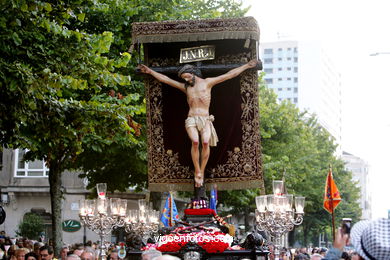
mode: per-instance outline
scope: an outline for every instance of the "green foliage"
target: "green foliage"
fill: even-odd
[[[44,225],[41,217],[33,213],[27,213],[19,224],[18,226],[18,230],[16,232],[17,235],[23,237],[30,239],[36,240],[38,239],[41,232],[44,231]]]
[[[336,217],[337,221],[344,217],[350,217],[355,220],[360,219],[361,211],[357,202],[359,195],[359,191],[352,179],[351,172],[344,170],[344,163],[335,156],[336,147],[330,134],[317,122],[316,117],[300,111],[290,102],[283,101],[278,104],[276,95],[272,90],[267,88],[260,76],[260,97],[259,101],[260,107],[260,127],[264,175],[266,191],[259,191],[259,189],[223,192],[219,198],[224,205],[233,208],[231,212],[244,212],[245,208],[255,209],[255,197],[262,193],[272,193],[272,180],[279,180],[283,178],[283,172],[286,172],[285,179],[288,192],[292,194],[306,196],[305,216],[303,224],[303,244],[315,240],[320,232],[328,231],[331,224],[331,216],[323,208],[324,188],[329,165],[332,165],[334,177],[343,199],[336,210]]]
[[[167,19],[180,19],[242,15],[241,3],[235,1],[173,0],[120,1],[116,0],[34,1],[20,0],[0,1],[1,16],[0,21],[0,122],[0,147],[29,149],[24,160],[44,159],[50,170],[49,181],[51,185],[52,207],[55,230],[60,230],[61,211],[60,202],[61,173],[67,170],[82,169],[90,181],[90,186],[97,182],[110,180],[109,190],[123,190],[130,186],[138,185],[141,189],[146,183],[145,105],[142,78],[133,74],[137,61],[131,54],[126,52],[130,45],[131,22]],[[57,239],[61,234],[57,231],[54,242],[55,246],[63,243]]]

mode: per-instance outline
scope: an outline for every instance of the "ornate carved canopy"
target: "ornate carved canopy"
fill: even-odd
[[[248,70],[237,77],[213,87],[210,114],[214,115],[216,119],[214,123],[220,142],[216,148],[212,148],[205,174],[205,183],[207,187],[214,183],[218,183],[218,189],[242,189],[260,187],[262,183],[261,151],[259,127],[258,94],[257,70]],[[171,21],[140,23],[133,23],[133,43],[138,44],[142,43],[144,48],[144,64],[159,69],[172,78],[180,80],[171,69],[164,72],[164,68],[180,67],[180,49],[208,45],[215,45],[215,59],[204,61],[196,64],[203,68],[219,65],[222,71],[203,69],[202,73],[204,78],[215,76],[228,71],[233,64],[242,64],[257,57],[259,31],[256,20],[250,17],[245,18],[193,20],[185,21]],[[184,124],[188,111],[188,106],[185,94],[148,76],[145,80],[147,103],[148,143],[148,167],[149,187],[150,191],[193,190],[193,169],[190,151],[191,143],[186,133]]]

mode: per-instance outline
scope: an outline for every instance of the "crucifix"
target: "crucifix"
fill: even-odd
[[[222,190],[259,187],[262,183],[258,104],[258,90],[256,69],[261,69],[261,64],[257,62],[259,30],[256,22],[252,17],[228,19],[214,19],[133,23],[133,45],[143,54],[142,65],[138,66],[139,71],[151,76],[145,78],[148,137],[148,188],[152,191],[192,191],[195,185],[195,194],[199,194],[197,190],[207,189],[214,183]],[[209,149],[218,139],[218,144],[215,148]]]
[[[142,64],[138,66],[140,72],[151,75],[160,82],[175,88],[181,91],[186,95],[189,108],[188,116],[185,122],[185,126],[188,136],[191,140],[191,155],[194,167],[194,183],[196,188],[202,187],[204,182],[204,173],[209,158],[210,150],[210,146],[217,146],[218,138],[215,129],[213,125],[214,117],[209,114],[209,110],[211,99],[211,90],[215,85],[236,77],[244,71],[248,69],[255,68],[258,64],[258,60],[252,60],[244,64],[239,66],[225,73],[215,77],[210,77],[203,79],[199,68],[192,65],[186,64],[178,69],[178,75],[184,82],[177,81],[161,73]],[[164,71],[163,67],[160,71]]]

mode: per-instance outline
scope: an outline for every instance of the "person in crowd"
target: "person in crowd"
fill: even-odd
[[[321,254],[316,253],[315,253],[311,255],[310,260],[320,260],[324,258],[320,255]]]
[[[66,259],[67,260],[81,260],[79,256],[75,254],[69,254]]]
[[[333,248],[328,251],[324,260],[339,260],[341,257],[343,249],[348,243],[350,241],[355,250],[358,255],[353,257],[352,259],[361,260],[390,260],[390,219],[378,219],[373,221],[367,220],[359,221],[352,227],[350,236],[347,234],[343,234],[340,229],[336,232],[336,236],[333,244]]]
[[[141,254],[142,260],[151,260],[160,256],[162,256],[162,253],[159,251],[154,249],[150,249],[145,251]]]
[[[325,256],[328,250],[327,248],[321,247],[318,252],[322,257],[326,257]]]
[[[60,258],[57,260],[65,260],[67,259],[67,255],[69,251],[69,247],[67,246],[63,246],[60,251]]]
[[[73,254],[75,254],[79,256],[80,257],[84,250],[84,246],[81,244],[75,244],[74,248],[73,249]]]
[[[80,257],[81,259],[82,260],[94,260],[96,259],[96,255],[95,250],[91,247],[85,247],[85,248]]]
[[[178,258],[178,257],[166,254],[164,255],[162,255],[155,258],[152,259],[154,260],[180,260],[180,258]]]
[[[16,256],[15,255],[16,249],[18,249],[16,245],[11,245],[8,250],[7,253],[7,258],[8,260],[13,259],[11,260],[16,260]]]
[[[40,260],[39,248],[43,246],[43,244],[39,242],[35,242],[33,246],[33,251],[37,256],[38,254],[38,259]]]
[[[25,259],[25,255],[30,251],[26,248],[18,248],[17,250],[16,248],[15,255],[16,259],[19,260],[23,260]]]
[[[310,255],[307,253],[307,249],[306,247],[302,247],[301,249],[300,247],[299,253],[296,259],[299,260],[308,260],[310,259]]]
[[[117,249],[113,249],[113,251],[112,249],[108,256],[108,260],[117,260],[119,259],[118,255],[118,251]]]
[[[41,258],[43,260],[53,260],[54,256],[54,252],[52,247],[47,245],[45,245],[39,248],[40,259]]]
[[[33,252],[30,252],[25,255],[25,260],[39,260],[39,259],[38,255]]]

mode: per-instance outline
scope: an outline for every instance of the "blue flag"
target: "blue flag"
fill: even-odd
[[[170,226],[171,227],[175,225],[175,221],[178,221],[179,219],[177,208],[173,199],[173,197],[171,193],[169,193],[168,197],[167,197],[165,205],[160,218],[161,221],[164,225],[166,227]]]
[[[217,190],[213,187],[210,192],[210,201],[209,208],[214,210],[217,215],[217,208],[216,210],[217,204]]]

